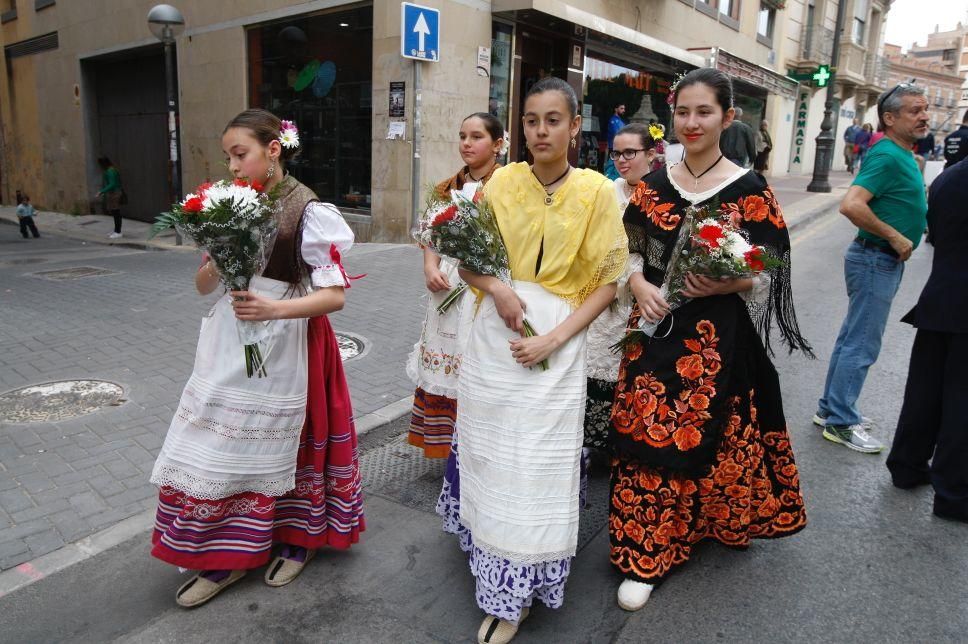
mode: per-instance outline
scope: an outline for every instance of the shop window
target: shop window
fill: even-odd
[[[757,41],[767,46],[772,46],[773,35],[776,18],[776,9],[761,2],[757,25]]]
[[[628,67],[590,54],[585,57],[584,95],[582,101],[582,144],[579,156],[579,166],[603,171],[607,159],[609,124],[618,105],[625,105],[625,112],[620,118],[625,123],[638,122],[647,124],[654,122],[663,125],[671,136],[671,109],[667,101],[670,92],[671,76],[661,73]]]
[[[288,164],[287,171],[317,193],[320,199],[345,207],[368,209],[370,205],[372,102],[372,6],[302,17],[252,28],[248,32],[249,106],[268,109],[281,118],[293,120],[300,130],[301,153]]]
[[[512,54],[511,44],[513,28],[508,24],[494,22],[492,30],[491,63],[490,90],[489,95],[488,111],[502,122],[506,130],[509,130],[510,92],[510,85]]]

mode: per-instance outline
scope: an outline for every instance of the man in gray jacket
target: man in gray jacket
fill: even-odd
[[[743,109],[735,106],[735,117],[731,124],[722,134],[720,140],[720,146],[722,154],[731,161],[742,167],[749,168],[756,157],[755,135],[751,127],[741,120]]]

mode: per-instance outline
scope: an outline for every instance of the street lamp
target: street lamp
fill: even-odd
[[[833,74],[828,78],[824,78],[828,83],[824,115],[820,132],[816,138],[814,170],[812,179],[806,189],[811,192],[831,192],[831,186],[829,182],[829,175],[832,165],[835,136],[833,132],[833,124],[832,111],[835,94],[835,81],[840,61],[840,40],[845,18],[845,11],[847,0],[839,0],[832,49],[830,70]]]
[[[149,30],[164,44],[168,119],[171,198],[169,202],[174,203],[181,198],[181,181],[177,124],[178,118],[178,105],[175,88],[175,74],[174,45],[175,39],[183,31],[185,23],[183,15],[177,8],[166,4],[153,6],[147,16]],[[181,245],[182,241],[181,235],[176,231],[175,245]]]

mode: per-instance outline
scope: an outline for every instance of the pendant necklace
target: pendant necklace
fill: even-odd
[[[553,185],[564,178],[569,173],[571,169],[570,163],[561,175],[551,181],[546,183],[541,181],[534,172],[533,165],[531,169],[532,173],[545,190],[549,186]],[[545,205],[551,205],[553,198],[553,193],[548,193],[546,192]]]
[[[700,179],[717,165],[724,158],[724,154],[720,154],[716,161],[705,170],[697,175],[692,170],[688,164],[687,160],[683,157],[683,163],[688,171],[695,181],[695,191],[698,192],[699,184]]]

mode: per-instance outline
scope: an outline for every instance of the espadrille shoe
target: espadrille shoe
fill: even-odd
[[[526,619],[529,613],[529,607],[524,607],[521,612],[521,615],[517,623],[506,621],[490,615],[485,618],[478,632],[478,644],[508,644],[513,639],[517,632],[521,623]]]
[[[288,584],[294,580],[314,557],[316,551],[304,549],[305,554],[302,561],[295,559],[280,555],[274,559],[267,569],[265,575],[265,583],[272,587],[280,587]],[[288,554],[288,547],[283,550],[283,555]]]
[[[619,607],[627,611],[636,611],[641,609],[647,603],[654,588],[654,585],[636,581],[629,579],[625,579],[620,585],[617,594],[617,598]]]
[[[223,590],[241,579],[246,575],[247,570],[231,570],[225,577],[216,582],[202,576],[204,571],[199,573],[180,587],[176,593],[176,603],[180,606],[187,608],[197,607],[207,602]]]

